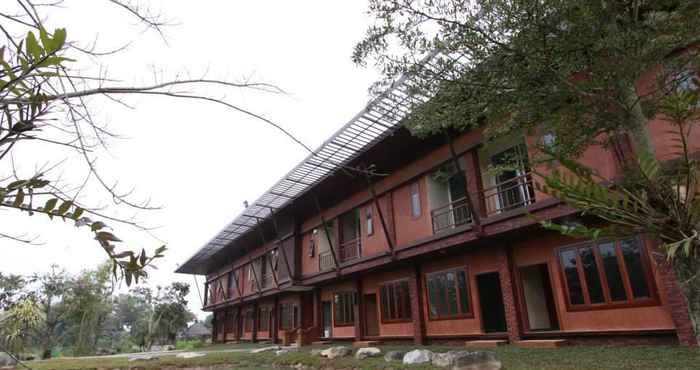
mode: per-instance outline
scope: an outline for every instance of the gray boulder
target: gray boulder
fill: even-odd
[[[276,345],[275,346],[271,346],[254,349],[249,352],[253,354],[266,352],[273,351],[277,351],[281,349],[281,347]]]
[[[16,361],[10,356],[4,352],[0,352],[0,367],[11,366],[12,366],[16,365]]]
[[[159,358],[159,356],[155,355],[136,355],[138,356],[133,356],[128,358],[129,363],[130,362],[143,361],[149,361],[158,360]]]
[[[404,355],[403,360],[403,364],[418,364],[431,362],[434,355],[432,351],[421,349],[417,349],[410,351]]]
[[[338,346],[336,347],[332,347],[322,351],[321,356],[331,359],[348,356],[352,354],[352,349],[342,346]]]
[[[275,351],[276,356],[286,355],[287,354],[296,352],[300,351],[298,347],[285,347]]]
[[[477,351],[473,352],[467,351],[451,351],[444,353],[435,353],[432,359],[432,364],[437,367],[448,367],[454,370],[496,370],[501,369],[501,363],[496,358],[494,354],[490,352]]]
[[[206,356],[206,353],[190,352],[182,352],[184,353],[179,353],[175,356],[178,358],[188,359],[202,357]]]
[[[398,361],[402,361],[405,355],[405,353],[400,351],[390,351],[385,354],[384,358],[386,362]]]
[[[378,348],[374,347],[365,347],[357,350],[356,355],[355,353],[355,358],[359,360],[362,360],[369,357],[376,357],[380,355],[382,351]]]
[[[310,355],[314,357],[318,356],[322,356],[323,349],[313,349],[310,351]]]

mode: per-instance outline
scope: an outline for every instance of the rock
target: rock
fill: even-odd
[[[295,368],[293,369],[301,370],[305,370],[309,369],[309,366],[305,365],[301,363],[298,363],[291,367]]]
[[[275,351],[276,356],[286,355],[287,354],[297,352],[300,350],[296,347],[285,347]]]
[[[471,352],[465,351],[454,351],[453,357],[452,370],[500,370],[502,366],[501,362],[496,357],[494,353],[482,351]]]
[[[368,357],[376,357],[380,355],[382,351],[378,348],[374,347],[364,347],[366,348],[362,348],[358,349],[355,355],[355,359],[362,360]]]
[[[173,345],[165,345],[164,347],[163,345],[163,350],[166,351],[171,351],[176,350],[176,347]]]
[[[4,352],[0,352],[0,367],[11,366],[12,366],[16,365],[16,361],[10,356]]]
[[[332,347],[322,351],[320,356],[326,357],[329,359],[334,359],[340,357],[344,357],[352,354],[352,350],[348,347],[340,346],[336,346],[338,347]]]
[[[276,351],[281,349],[281,347],[276,345],[275,346],[271,346],[254,349],[249,352],[253,354],[267,352],[272,351]]]
[[[128,358],[129,363],[130,362],[141,361],[147,361],[158,360],[159,358],[159,356],[153,355],[140,355],[136,356],[133,356]]]
[[[322,356],[322,354],[323,350],[319,349],[313,349],[310,351],[310,355],[313,356]]]
[[[446,353],[434,353],[432,360],[432,365],[439,367],[449,367],[453,365],[454,361],[454,354],[460,351],[450,351]]]
[[[390,351],[385,354],[384,358],[386,362],[398,361],[402,361],[404,357],[405,353],[400,351]]]
[[[419,364],[424,363],[431,362],[433,356],[434,356],[433,352],[427,350],[419,349],[415,349],[405,354],[403,358],[403,364]]]
[[[159,345],[153,345],[149,348],[149,352],[159,352],[163,350],[163,347]]]
[[[206,353],[194,352],[184,352],[176,355],[177,358],[181,358],[188,359],[201,357],[206,356]]]

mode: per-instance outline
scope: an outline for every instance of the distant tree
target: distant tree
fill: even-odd
[[[57,343],[57,337],[60,327],[64,322],[62,317],[65,312],[57,308],[61,301],[69,286],[69,277],[65,270],[61,269],[56,265],[52,265],[50,271],[39,275],[35,275],[32,279],[37,288],[34,294],[38,303],[42,310],[43,316],[42,325],[37,329],[38,333],[38,339],[41,344],[41,354],[42,358],[46,359],[51,357],[52,350]]]
[[[213,314],[208,314],[205,319],[204,322],[204,324],[206,327],[211,329],[213,326]]]
[[[25,289],[27,281],[23,276],[11,274],[4,274],[0,271],[0,312],[9,309],[12,305],[26,297],[28,293]]]

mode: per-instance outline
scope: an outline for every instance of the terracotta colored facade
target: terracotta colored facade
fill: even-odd
[[[397,160],[381,170],[389,174],[367,182],[361,175],[346,179],[341,172],[324,181],[332,185],[320,189],[316,204],[299,200],[284,217],[274,223],[291,225],[287,232],[262,230],[259,244],[236,249],[207,275],[205,309],[215,313],[214,338],[219,341],[297,340],[299,333],[308,340],[410,340],[420,343],[441,340],[506,339],[511,342],[542,338],[566,338],[573,342],[656,343],[696,344],[678,284],[668,268],[654,259],[655,242],[642,236],[624,245],[619,241],[593,246],[540,229],[526,212],[540,219],[584,220],[573,210],[534,190],[527,168],[502,180],[487,170],[507,148],[526,147],[529,158],[535,155],[533,138],[516,138],[493,146],[485,145],[479,130],[452,137],[452,151],[448,143],[413,140]],[[585,152],[581,160],[595,167],[605,179],[614,179],[620,169],[620,156],[598,145]],[[665,122],[656,120],[649,126],[660,158],[669,159]],[[456,162],[467,183],[438,182],[440,170]],[[352,163],[370,163],[393,143],[385,139]],[[579,269],[564,269],[566,250],[576,250]],[[470,198],[474,212],[470,214],[464,200]],[[401,130],[396,140],[410,136]],[[693,137],[693,143],[700,143],[700,137]],[[603,255],[603,250],[619,253]],[[598,249],[595,255],[583,254]]]

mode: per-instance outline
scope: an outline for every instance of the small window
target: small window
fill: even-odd
[[[413,218],[417,218],[421,216],[422,211],[421,208],[421,204],[419,184],[416,182],[410,185],[410,191],[411,213]]]
[[[353,292],[341,292],[339,293],[335,293],[334,298],[333,304],[334,308],[334,316],[335,326],[349,326],[354,325],[354,314],[355,298],[356,294]]]
[[[244,331],[247,332],[252,332],[253,328],[254,312],[251,310],[246,312],[244,315]]]
[[[637,238],[584,244],[559,250],[559,255],[569,306],[576,309],[595,308],[633,304],[654,302],[651,292],[652,283],[644,255],[643,246],[641,240]]]
[[[297,314],[298,310],[295,304],[289,303],[284,303],[279,306],[279,319],[280,329],[286,330],[290,330],[295,329],[298,325]]]
[[[366,225],[367,235],[369,236],[374,234],[374,230],[373,213],[372,207],[371,205],[366,207]]]
[[[313,229],[313,230],[310,237],[309,245],[308,256],[313,258],[315,256],[316,250],[316,239],[318,235],[318,229]]]
[[[429,318],[434,319],[472,316],[471,301],[469,294],[468,281],[465,269],[458,269],[444,272],[432,273],[426,276],[427,284],[429,307]]]
[[[382,320],[384,322],[411,321],[411,304],[409,286],[408,281],[402,281],[392,282],[383,284],[380,289],[380,300]]]

